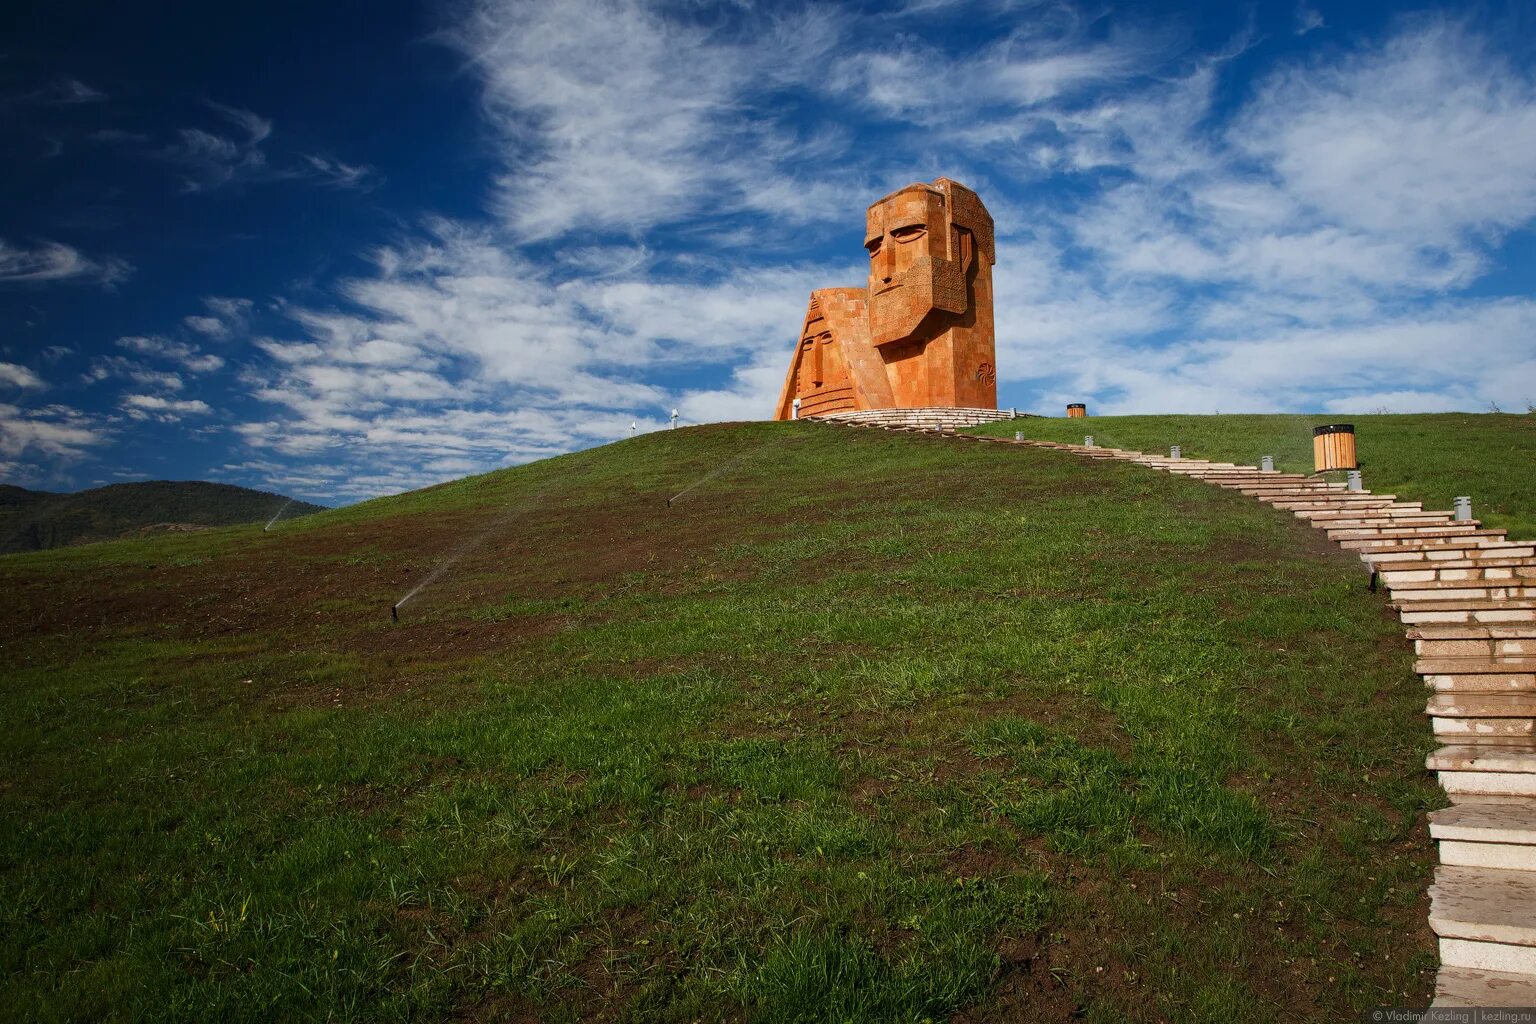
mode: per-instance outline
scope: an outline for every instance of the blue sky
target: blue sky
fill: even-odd
[[[418,486],[661,427],[675,405],[687,423],[770,416],[811,288],[863,283],[862,209],[890,189],[945,174],[977,189],[996,219],[1000,404],[1052,414],[1076,400],[1098,412],[1528,410],[1536,394],[1536,14],[1525,4],[1414,6],[1352,2],[1087,4],[944,0],[857,4],[469,0],[459,3],[197,5],[11,4],[0,17],[0,481],[57,490],[139,478],[211,478],[337,503]]]

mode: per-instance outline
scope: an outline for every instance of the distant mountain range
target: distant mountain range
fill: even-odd
[[[47,492],[0,484],[0,553],[28,551],[114,539],[152,532],[192,530],[268,520],[282,510],[283,520],[323,510],[321,506],[239,486],[197,481],[153,481],[115,484],[73,493]]]

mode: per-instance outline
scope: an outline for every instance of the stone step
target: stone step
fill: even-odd
[[[1472,941],[1455,938],[1441,938],[1439,945],[1442,970],[1448,967],[1513,974],[1536,974],[1536,949],[1526,946],[1487,942]]]
[[[1454,538],[1448,543],[1425,546],[1360,545],[1356,544],[1340,545],[1358,551],[1362,559],[1371,563],[1415,561],[1433,563],[1452,561],[1478,561],[1484,558],[1536,557],[1536,544],[1528,542],[1484,541],[1474,538],[1466,543]]]
[[[1422,675],[1426,687],[1436,692],[1460,694],[1536,694],[1536,672],[1518,673],[1431,673]]]
[[[1407,637],[1415,642],[1416,653],[1423,657],[1489,657],[1536,656],[1536,628],[1529,624],[1502,624],[1452,623],[1419,625],[1408,630]]]
[[[1404,528],[1455,522],[1451,514],[1390,506],[1374,507],[1360,505],[1348,507],[1318,508],[1287,507],[1279,504],[1275,506],[1292,512],[1295,517],[1309,521],[1319,528],[1332,528],[1359,521],[1365,521],[1375,524],[1390,524]]]
[[[1437,691],[1465,693],[1536,692],[1536,659],[1488,659],[1474,657],[1421,659],[1415,663],[1415,669],[1422,677],[1427,686]]]
[[[1467,801],[1485,801],[1491,799],[1536,799],[1536,773],[1523,772],[1466,771],[1440,770],[1438,774],[1438,781],[1450,798],[1459,805]],[[1499,744],[1488,744],[1479,749],[1500,750]]]
[[[1401,559],[1405,553],[1423,553],[1426,560],[1436,560],[1436,552],[1453,552],[1442,557],[1466,557],[1465,552],[1473,552],[1488,542],[1474,534],[1448,537],[1368,538],[1332,538],[1343,549],[1356,552],[1364,561],[1374,561],[1374,555],[1387,555],[1395,559]]]
[[[1536,847],[1536,800],[1517,804],[1495,803],[1468,803],[1429,812],[1430,836],[1435,840]]]
[[[1452,513],[1421,509],[1400,504],[1378,507],[1359,506],[1327,509],[1290,509],[1297,518],[1302,518],[1322,527],[1349,520],[1380,520],[1398,524],[1404,527],[1455,522]]]
[[[1536,719],[1529,717],[1454,717],[1439,715],[1431,718],[1432,733],[1439,742],[1447,744],[1476,743],[1491,739],[1514,742],[1526,742],[1536,735]]]
[[[1424,515],[1401,515],[1363,510],[1357,513],[1320,518],[1303,512],[1295,512],[1296,517],[1310,522],[1314,528],[1327,531],[1332,535],[1338,531],[1351,530],[1416,529],[1445,526],[1455,522],[1451,516],[1432,513]]]
[[[1391,606],[1398,614],[1401,621],[1407,625],[1434,624],[1503,624],[1536,623],[1536,600],[1482,600],[1460,599],[1447,601],[1428,600],[1405,602],[1394,602]]]
[[[1512,693],[1436,693],[1428,700],[1425,713],[1433,717],[1514,719],[1523,717],[1536,716],[1536,695]]]
[[[1397,503],[1395,496],[1348,492],[1319,492],[1310,494],[1280,494],[1257,496],[1260,500],[1277,507],[1291,508],[1310,507],[1318,511],[1345,511],[1364,508],[1390,507]]]
[[[1536,780],[1536,743],[1524,743],[1490,746],[1470,744],[1452,744],[1440,747],[1426,757],[1426,769],[1439,772],[1511,774],[1529,774]]]
[[[1435,1000],[1432,1005],[1439,1007],[1523,1007],[1536,1006],[1536,975],[1505,971],[1476,970],[1471,968],[1442,966],[1437,975]]]
[[[1434,675],[1485,675],[1498,676],[1536,673],[1536,656],[1470,657],[1423,657],[1415,662],[1414,669],[1416,673],[1427,676]]]
[[[1456,523],[1400,527],[1387,526],[1373,527],[1323,527],[1331,539],[1343,541],[1403,539],[1416,540],[1438,538],[1465,537],[1470,535],[1487,536],[1502,535],[1502,531],[1481,531],[1476,520]]]
[[[1490,559],[1483,560],[1459,559],[1443,563],[1407,562],[1378,562],[1373,566],[1381,581],[1390,587],[1404,583],[1438,581],[1450,582],[1467,581],[1530,581],[1536,584],[1536,559]]]
[[[1388,584],[1393,600],[1410,602],[1466,600],[1481,601],[1523,601],[1536,598],[1536,582],[1512,581],[1504,579],[1490,580],[1410,581]]]
[[[1536,871],[1536,846],[1519,843],[1504,843],[1488,841],[1470,841],[1446,840],[1438,843],[1439,862],[1444,865],[1505,870]],[[1456,805],[1453,809],[1481,806],[1474,803]]]
[[[1436,871],[1434,882],[1430,888],[1431,906],[1429,921],[1434,932],[1443,938],[1529,947],[1536,946],[1536,875],[1526,871],[1450,866],[1441,866]]]

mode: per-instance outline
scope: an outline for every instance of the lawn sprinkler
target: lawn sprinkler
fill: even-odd
[[[398,603],[391,606],[390,612],[393,621],[399,623],[398,607]]]

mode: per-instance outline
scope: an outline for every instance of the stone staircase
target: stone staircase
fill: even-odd
[[[970,427],[992,422],[1031,416],[1011,409],[960,408],[931,407],[924,408],[876,409],[803,416],[821,421],[834,421],[853,425],[934,430],[948,428]]]
[[[1239,491],[1308,521],[1345,549],[1355,551],[1372,572],[1372,584],[1384,584],[1417,652],[1416,670],[1430,691],[1426,711],[1440,747],[1426,759],[1453,804],[1430,815],[1430,836],[1438,842],[1440,863],[1431,890],[1430,925],[1439,938],[1440,960],[1435,1007],[1536,1007],[1536,541],[1510,541],[1503,530],[1484,529],[1478,521],[1455,521],[1453,514],[1311,477],[1196,459],[1178,459],[1110,448],[954,434],[931,426],[929,431],[974,441],[1058,449],[1088,458],[1125,461]]]

